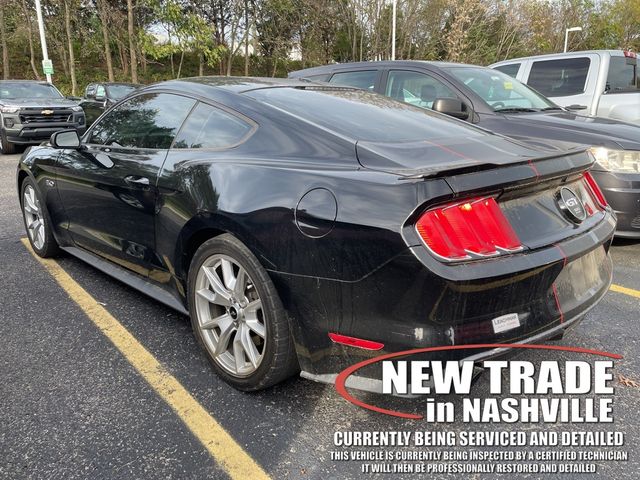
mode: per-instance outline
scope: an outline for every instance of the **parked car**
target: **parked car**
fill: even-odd
[[[633,123],[640,125],[640,84],[637,65],[637,57],[635,53],[621,50],[596,50],[518,58],[496,63],[491,66],[529,85],[558,104],[574,110],[580,110],[589,115],[606,117]]]
[[[79,104],[85,111],[87,122],[87,126],[91,125],[105,110],[136,90],[143,86],[139,84],[127,83],[90,83],[85,90],[85,96],[80,100]]]
[[[355,86],[380,93],[412,105],[441,112],[522,141],[532,142],[553,140],[591,145],[598,162],[593,170],[593,174],[618,217],[617,235],[640,238],[640,126],[604,118],[586,116],[565,110],[527,86],[501,72],[486,67],[442,62],[396,61],[392,62],[367,62],[330,65],[293,72],[290,77],[325,81],[334,84]]]
[[[28,238],[35,253],[46,258],[62,249],[191,317],[194,332],[218,375],[241,390],[263,389],[302,369],[302,376],[331,383],[339,371],[377,350],[392,352],[416,347],[507,342],[536,342],[559,336],[592,308],[609,289],[612,268],[608,252],[616,220],[589,172],[594,158],[583,149],[561,150],[551,144],[528,145],[419,108],[356,89],[293,80],[207,77],[161,83],[138,91],[106,113],[80,138],[75,130],[54,133],[50,144],[30,149],[18,163],[17,184]],[[475,358],[487,358],[503,352],[502,348],[466,351]],[[375,377],[361,377],[358,387],[376,389]],[[456,359],[465,355],[461,349],[447,353]]]
[[[50,138],[51,134],[62,129],[76,128],[82,134],[86,129],[84,112],[75,102],[68,100],[50,83],[38,81],[18,80],[1,80],[0,85],[0,149],[2,154],[15,154],[17,145],[34,145]]]

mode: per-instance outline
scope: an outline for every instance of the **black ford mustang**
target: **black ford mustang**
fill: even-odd
[[[191,317],[194,331],[218,374],[238,388],[249,391],[273,385],[301,369],[304,377],[332,382],[337,372],[377,350],[390,352],[425,346],[538,341],[559,336],[600,300],[609,286],[612,271],[608,251],[616,220],[589,173],[594,158],[587,152],[538,143],[535,147],[496,135],[447,117],[360,90],[295,81],[230,78],[201,78],[163,83],[140,90],[104,114],[80,140],[74,130],[53,134],[50,145],[30,148],[19,162],[17,181],[28,237],[37,255],[50,256],[64,250]],[[496,348],[461,353],[479,358],[496,354]],[[360,376],[358,387],[375,389],[376,382]]]

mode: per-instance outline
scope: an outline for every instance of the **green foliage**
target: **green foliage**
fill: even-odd
[[[259,76],[285,76],[288,71],[317,64],[389,58],[391,50],[391,5],[383,0],[133,0],[135,44],[139,65],[138,74],[142,82],[148,83],[176,77],[197,75],[202,67],[205,74],[225,74],[230,63],[230,74],[244,74],[243,44],[247,30],[253,54],[249,58],[249,74]],[[640,51],[640,0],[428,0],[398,0],[396,58],[426,59],[433,60],[443,59],[482,64],[519,56],[562,51],[565,27],[582,26],[584,31],[570,34],[569,49],[629,48]],[[80,89],[92,81],[107,79],[104,39],[98,4],[105,5],[106,24],[115,79],[122,81],[130,80],[127,0],[69,0],[73,27],[73,47],[76,60],[76,75]],[[41,73],[41,56],[33,0],[2,0],[5,36],[8,51],[11,76],[15,78],[35,78],[30,61],[29,38],[33,44],[35,69]],[[59,0],[42,0],[49,50],[56,72],[53,81],[67,93],[70,84],[63,2]],[[167,41],[158,41],[158,32],[167,32]],[[302,61],[292,60],[292,52],[300,53]]]

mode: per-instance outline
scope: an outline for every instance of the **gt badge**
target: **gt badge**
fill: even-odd
[[[580,223],[585,220],[587,216],[585,208],[583,203],[577,195],[570,189],[566,187],[562,187],[559,193],[558,204],[563,214],[570,220],[575,223]]]

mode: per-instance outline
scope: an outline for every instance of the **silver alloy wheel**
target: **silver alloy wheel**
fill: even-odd
[[[35,247],[39,250],[43,248],[45,241],[45,229],[44,220],[40,204],[34,189],[31,185],[27,185],[24,190],[23,197],[23,203],[22,207],[28,234],[31,241]]]
[[[241,378],[249,376],[257,370],[264,356],[267,338],[265,321],[261,300],[252,280],[244,268],[239,265],[234,259],[226,255],[217,254],[208,258],[202,265],[197,273],[195,281],[195,315],[207,349],[218,365],[233,376]]]

